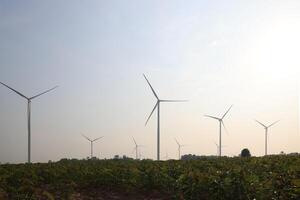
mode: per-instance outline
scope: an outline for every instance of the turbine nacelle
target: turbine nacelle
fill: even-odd
[[[153,88],[149,81],[145,75],[144,73],[143,75],[148,84],[154,95],[157,100],[157,101],[155,105],[150,114],[145,123],[145,127],[146,126],[153,113],[157,107],[158,107],[161,102],[167,102],[165,103],[174,102],[186,102],[189,100],[173,100],[159,99],[158,95],[157,94]]]
[[[179,148],[187,146],[188,145],[183,145],[178,142],[176,138],[174,138],[175,142],[177,143],[178,147]]]
[[[104,136],[99,137],[94,139],[90,139],[90,138],[82,134],[81,135],[89,141],[92,142],[94,142],[104,137]]]
[[[134,145],[135,143],[135,148],[141,147],[145,147],[145,145],[138,145],[135,139],[133,137]]]
[[[255,121],[265,128],[266,129],[267,129],[278,123],[280,120],[278,120],[274,122],[268,126],[264,124],[257,120],[255,120]]]
[[[36,98],[55,89],[60,86],[56,86],[50,89],[38,94],[31,97],[29,97],[25,96],[25,95],[9,86],[2,82],[0,82],[0,84],[1,84],[6,87],[13,91],[22,97],[26,99],[30,102],[31,102],[31,100]]]

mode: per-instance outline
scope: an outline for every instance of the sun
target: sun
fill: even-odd
[[[246,56],[251,62],[251,67],[253,67],[256,74],[262,78],[269,79],[269,81],[280,81],[284,83],[295,83],[299,77],[300,67],[299,57],[300,47],[300,23],[295,19],[291,17],[280,18],[274,17],[274,18],[265,22],[260,25],[253,35],[250,35],[249,46]]]

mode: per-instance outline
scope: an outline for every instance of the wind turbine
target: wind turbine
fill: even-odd
[[[213,143],[216,145],[217,149],[217,156],[219,153],[219,145],[215,142]],[[222,145],[222,147],[227,147],[223,145]]]
[[[276,121],[270,125],[268,126],[266,126],[266,125],[262,123],[257,120],[255,120],[255,121],[265,128],[265,155],[267,155],[267,141],[268,129],[272,126],[279,122],[281,120]]]
[[[141,154],[139,150],[138,152],[139,147],[143,147],[143,145],[138,145],[135,139],[134,140],[134,136],[133,139],[135,146],[133,150],[134,151],[136,152],[136,159],[137,159],[141,158]]]
[[[28,97],[24,95],[20,92],[7,85],[4,83],[0,82],[0,84],[1,84],[11,90],[18,94],[20,96],[26,99],[27,101],[27,121],[28,139],[28,163],[31,163],[31,101],[36,98],[40,96],[53,90],[59,86],[56,86],[50,89],[38,94],[31,97]]]
[[[88,140],[89,142],[90,140],[91,146],[91,157],[90,157],[92,160],[93,156],[93,142],[94,142],[104,137],[102,136],[97,138],[93,140],[82,134],[82,136]]]
[[[145,124],[146,126],[148,122],[156,108],[157,108],[157,160],[160,160],[160,103],[165,102],[185,102],[188,100],[165,100],[159,99],[158,95],[157,95],[152,86],[144,74],[143,75],[151,89],[154,95],[157,100],[157,101],[146,122]]]
[[[217,156],[219,153],[219,146],[215,141],[215,143],[217,150]]]
[[[216,117],[208,115],[203,115],[205,116],[219,121],[219,154],[220,158],[222,154],[222,125],[227,133],[227,130],[223,121],[223,120],[228,113],[231,109],[233,105],[230,106],[230,107],[221,118]]]
[[[181,147],[183,147],[187,145],[182,145],[175,139],[177,138],[174,138],[178,146],[178,150],[179,160],[181,159]]]

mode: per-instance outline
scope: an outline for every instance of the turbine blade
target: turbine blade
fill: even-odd
[[[159,101],[158,103],[158,100],[154,107],[146,122],[145,125],[146,126],[154,111],[158,105]]]
[[[81,134],[83,137],[92,142],[92,140],[86,136],[82,134]]]
[[[279,121],[276,121],[267,127],[268,128],[269,128],[279,122],[281,120],[277,120]]]
[[[226,134],[229,135],[229,133],[223,121],[223,119],[221,122],[223,127],[224,127]]]
[[[218,147],[219,146],[215,141],[214,144]]]
[[[98,140],[104,137],[102,136],[97,138],[91,141],[93,141],[93,142]]]
[[[158,96],[154,90],[152,86],[146,77],[144,73],[143,75],[151,89],[154,95],[157,99],[158,100],[159,100]]]
[[[267,128],[267,126],[266,126],[262,123],[257,120],[255,120],[255,121],[265,128]]]
[[[33,99],[40,96],[53,90],[59,86],[56,86],[54,87],[39,94],[29,98],[29,99]]]
[[[217,120],[221,120],[218,118],[213,116],[207,115],[203,115],[206,117],[212,118]]]
[[[137,147],[137,144],[134,138],[135,137],[132,137],[135,144]]]
[[[179,147],[180,145],[176,138],[174,138],[174,139],[178,145]]]
[[[188,102],[188,100],[159,100],[162,102]]]
[[[233,106],[232,104],[230,107],[222,117],[221,119],[225,119],[224,118],[231,109]]]
[[[21,93],[7,85],[1,82],[0,82],[2,85],[8,88],[16,93],[24,98],[28,99],[28,97],[27,97]]]

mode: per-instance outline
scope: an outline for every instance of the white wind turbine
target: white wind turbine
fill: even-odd
[[[134,136],[133,139],[135,146],[133,150],[134,152],[135,150],[136,158],[136,159],[140,159],[141,157],[141,152],[139,151],[139,147],[143,147],[143,145],[138,145],[135,139],[134,140]]]
[[[219,153],[219,146],[215,141],[214,143],[216,146],[217,150],[217,154],[216,155],[220,154]],[[222,145],[223,148],[227,146]]]
[[[31,163],[31,101],[36,98],[44,94],[53,90],[59,86],[56,86],[50,89],[38,94],[31,97],[28,97],[24,95],[20,92],[5,84],[1,82],[0,83],[1,84],[6,87],[13,91],[19,95],[27,100],[27,122],[28,140],[28,163]]]
[[[182,145],[178,142],[176,138],[174,138],[178,146],[178,151],[179,161],[181,158],[181,148],[186,146],[187,145]]]
[[[146,122],[145,124],[146,126],[148,122],[156,108],[157,108],[157,160],[160,160],[160,103],[165,102],[185,102],[188,100],[163,100],[159,99],[158,95],[156,93],[148,80],[144,74],[143,75],[151,89],[154,95],[157,100],[157,101]]]
[[[281,120],[276,121],[270,125],[268,126],[266,126],[266,125],[262,123],[257,120],[255,120],[256,122],[260,124],[260,125],[264,127],[265,131],[265,155],[267,155],[267,148],[268,142],[267,144],[268,129],[272,126],[279,122]]]
[[[221,118],[216,117],[208,115],[205,115],[205,116],[219,121],[219,155],[221,158],[222,154],[222,126],[224,127],[225,131],[227,131],[224,123],[223,120],[228,113],[232,107],[233,105],[230,106],[230,107]]]
[[[82,134],[82,136],[88,140],[89,142],[90,140],[91,146],[91,155],[90,159],[94,158],[93,157],[93,142],[94,142],[104,137],[102,136],[97,138],[93,140]]]

